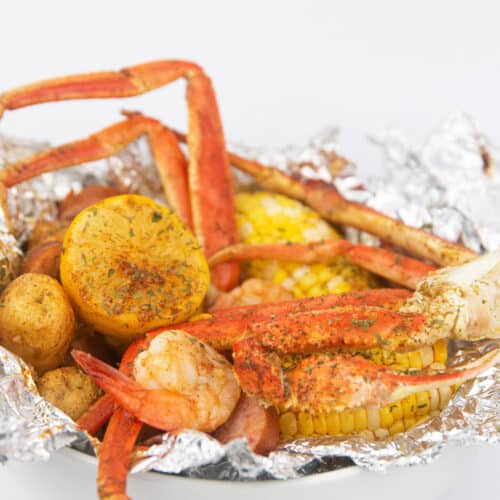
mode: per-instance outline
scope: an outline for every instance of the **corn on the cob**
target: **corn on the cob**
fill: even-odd
[[[361,434],[367,439],[382,439],[390,435],[405,431],[435,414],[445,407],[451,398],[455,390],[448,387],[444,387],[437,390],[425,391],[415,394],[397,402],[392,403],[382,408],[359,408],[352,410],[326,412],[322,411],[314,414],[282,408],[278,408],[280,423],[280,432],[282,439],[313,436],[333,435]],[[426,347],[418,351],[406,353],[393,353],[379,349],[358,352],[380,364],[385,364],[399,371],[420,370],[427,367],[438,368],[444,368],[447,360],[447,344],[446,340],[440,340],[433,346]],[[284,369],[292,368],[296,362],[293,357],[288,357],[283,360]]]
[[[349,352],[361,355],[373,361],[378,364],[389,366],[396,371],[418,371],[426,368],[441,369],[445,368],[447,357],[447,341],[443,339],[437,342],[432,346],[424,346],[418,350],[401,353],[393,352],[378,348],[360,351],[356,351],[350,350]]]
[[[434,390],[417,393],[397,402],[388,405],[382,408],[359,408],[340,412],[336,411],[323,411],[312,414],[307,412],[288,410],[279,412],[280,433],[281,439],[289,439],[314,436],[359,434],[370,440],[381,439],[407,430],[436,414],[447,405],[456,389],[447,387]]]
[[[247,243],[308,242],[340,238],[337,232],[315,212],[299,202],[274,193],[260,192],[256,193],[238,193],[236,199],[237,219],[241,241]],[[376,278],[368,272],[354,265],[346,257],[338,257],[330,263],[306,265],[274,261],[254,261],[246,265],[245,272],[247,276],[269,280],[279,284],[293,293],[297,298],[335,293],[342,293],[374,287],[377,283]]]

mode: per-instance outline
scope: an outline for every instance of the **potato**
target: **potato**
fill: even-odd
[[[48,241],[38,245],[28,252],[24,259],[20,274],[31,273],[35,273],[46,274],[56,279],[59,277],[60,255],[61,257],[62,242],[58,241]]]
[[[46,372],[40,379],[38,383],[38,387],[40,395],[62,411],[75,421],[103,394],[91,378],[76,367],[64,367]]]
[[[20,356],[27,362],[33,365],[40,374],[61,365],[73,336],[75,325],[75,317],[69,301],[62,287],[55,279],[43,274],[26,273],[20,276],[10,283],[1,296],[0,319],[0,344]]]
[[[62,222],[57,220],[51,221],[39,220],[35,225],[29,236],[28,243],[28,249],[30,250],[43,243],[50,241],[63,241],[68,224],[67,222]]]
[[[80,193],[76,194],[72,191],[59,203],[59,219],[62,221],[72,221],[74,217],[84,209],[106,198],[123,194],[121,190],[108,186],[96,185],[92,185],[83,189]]]

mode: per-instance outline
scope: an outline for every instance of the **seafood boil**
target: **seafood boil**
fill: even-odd
[[[0,344],[20,355],[39,372],[41,393],[68,412],[87,431],[96,435],[107,424],[99,457],[98,486],[101,499],[125,496],[126,477],[140,433],[197,429],[224,440],[245,436],[256,451],[267,454],[282,441],[295,437],[328,434],[360,434],[371,440],[406,430],[446,406],[457,386],[483,372],[498,361],[498,347],[464,365],[447,368],[448,342],[499,339],[500,252],[479,257],[470,250],[404,224],[341,196],[331,184],[301,179],[227,152],[210,78],[195,64],[179,61],[160,61],[113,72],[71,76],[30,85],[0,94],[0,113],[43,102],[81,98],[125,97],[145,92],[183,77],[188,83],[189,127],[187,137],[140,113],[128,113],[125,120],[81,140],[45,151],[6,167],[0,173],[4,196],[10,187],[49,171],[107,157],[144,134],[148,139],[169,208],[140,196],[94,187],[61,202],[59,218],[31,246],[20,276],[6,286],[0,311]],[[60,393],[60,379],[86,377],[85,409],[74,411],[76,404]],[[347,242],[333,225],[354,227],[379,237],[385,243],[382,249]],[[234,194],[230,164],[252,176],[263,191]],[[39,323],[47,306],[54,306],[53,317],[60,328],[34,331],[31,321]],[[89,375],[78,371],[51,373],[74,361]],[[263,207],[273,220],[254,217]],[[187,141],[188,161],[178,144]]]

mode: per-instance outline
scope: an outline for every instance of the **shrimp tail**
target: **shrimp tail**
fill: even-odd
[[[193,426],[193,422],[197,421],[195,404],[189,397],[163,389],[145,389],[136,382],[119,371],[87,353],[73,349],[72,355],[76,362],[88,375],[92,377],[96,384],[114,399],[117,404],[129,412],[142,422],[165,431],[171,431]]]

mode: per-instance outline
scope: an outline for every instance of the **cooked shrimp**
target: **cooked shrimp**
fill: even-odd
[[[238,401],[240,394],[240,387],[229,362],[212,348],[181,330],[166,330],[153,338],[148,345],[133,361],[132,370],[135,381],[127,377],[113,368],[82,352],[74,353],[75,359],[100,387],[114,398],[116,402],[143,422],[163,430],[169,431],[188,428],[211,432],[225,422],[230,416]]]

